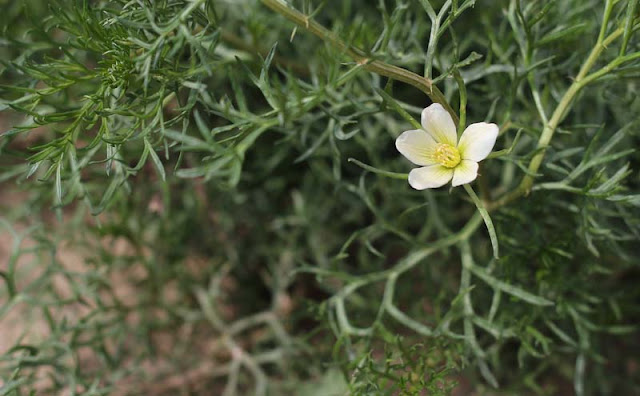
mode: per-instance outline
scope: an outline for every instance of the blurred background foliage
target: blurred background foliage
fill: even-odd
[[[492,243],[474,204],[461,188],[420,192],[380,172],[407,172],[411,166],[395,151],[394,138],[411,126],[398,107],[416,117],[431,101],[414,87],[369,72],[339,49],[287,20],[258,0],[134,1],[0,1],[0,258],[0,395],[47,394],[360,395],[533,394],[639,394],[639,235],[638,78],[637,1],[564,0],[560,1],[292,0],[288,3],[370,57],[434,79],[455,110],[466,93],[468,122],[491,121],[502,126],[496,149],[511,149],[507,155],[485,161],[474,187],[490,210],[500,248],[500,259],[492,258]],[[571,101],[528,193],[493,207],[526,176],[541,133],[595,47],[620,29],[592,65],[599,74]]]

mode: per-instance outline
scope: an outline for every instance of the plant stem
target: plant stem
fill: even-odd
[[[520,184],[513,190],[487,206],[487,210],[492,210],[529,193],[534,181],[534,177],[541,165],[550,142],[559,124],[563,119],[572,104],[574,99],[581,89],[595,79],[586,77],[604,49],[624,32],[624,28],[619,28],[605,38],[600,37],[571,85],[565,93],[555,109],[549,122],[545,125],[538,142],[537,147],[538,152],[534,155],[529,164],[527,173],[523,178]]]
[[[440,103],[451,115],[457,125],[459,121],[458,116],[448,102],[441,91],[433,84],[431,79],[423,77],[405,69],[368,57],[364,51],[349,45],[343,41],[332,32],[306,15],[293,8],[282,0],[260,0],[263,4],[293,22],[300,27],[309,31],[330,44],[353,59],[366,70],[386,77],[412,85],[426,94],[434,102]]]
[[[463,79],[458,69],[454,69],[453,74],[454,78],[458,84],[460,100],[460,107],[459,109],[460,113],[460,117],[459,122],[457,126],[457,135],[459,139],[466,127],[466,114],[467,96],[466,87]]]

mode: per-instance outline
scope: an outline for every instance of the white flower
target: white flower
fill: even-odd
[[[409,174],[408,180],[410,185],[417,190],[440,187],[452,180],[452,186],[457,186],[469,183],[477,178],[478,162],[486,158],[492,150],[498,135],[499,129],[497,125],[492,123],[475,123],[468,126],[464,131],[459,141],[457,141],[456,127],[450,114],[437,102],[422,110],[421,121],[423,129],[405,131],[396,140],[396,147],[400,153],[413,163],[422,167],[413,169]]]

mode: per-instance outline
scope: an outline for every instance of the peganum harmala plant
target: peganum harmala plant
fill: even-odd
[[[47,394],[395,395],[448,394],[452,391],[497,394],[638,394],[638,358],[640,205],[637,146],[639,134],[640,8],[636,0],[491,1],[487,0],[348,0],[44,1],[2,2],[0,53],[0,155],[2,263],[0,269],[0,395]],[[431,123],[414,119],[426,108],[435,109],[461,134],[484,121],[497,127],[494,150],[476,158],[462,152],[462,139],[436,140],[440,152],[408,140],[397,148],[419,167],[438,163],[455,172],[462,160],[483,160],[474,176],[457,182],[408,179],[409,164],[396,149],[398,136],[409,130],[423,143]]]

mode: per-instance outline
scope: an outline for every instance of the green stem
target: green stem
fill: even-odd
[[[300,27],[307,30],[333,46],[353,59],[366,70],[386,77],[412,85],[426,94],[434,102],[440,103],[451,115],[457,125],[459,121],[458,116],[446,99],[441,91],[433,84],[431,79],[426,78],[405,69],[378,60],[372,59],[366,55],[364,51],[349,45],[343,41],[332,32],[309,17],[290,6],[282,0],[260,0],[263,4],[293,22]]]
[[[388,177],[397,179],[406,180],[408,179],[408,173],[401,173],[391,172],[379,169],[366,164],[353,158],[348,158],[348,162],[354,163],[364,169],[368,171]]]
[[[614,1],[612,0],[606,0],[605,9],[600,32],[598,38],[598,43],[602,42],[604,40],[607,28],[608,23],[613,9]]]
[[[466,114],[467,96],[466,87],[463,79],[458,69],[454,69],[453,74],[454,78],[459,86],[460,106],[459,110],[460,112],[460,117],[459,122],[457,128],[457,134],[459,139],[466,127]]]
[[[523,178],[520,184],[516,188],[488,206],[488,211],[504,205],[520,197],[529,193],[534,181],[534,177],[541,165],[551,140],[558,126],[570,108],[576,96],[584,86],[593,81],[595,78],[587,78],[589,72],[592,68],[604,49],[624,32],[624,28],[619,28],[605,38],[600,38],[591,52],[589,56],[582,66],[578,74],[558,104],[549,121],[544,127],[537,145],[537,152],[530,161],[527,173]]]
[[[395,266],[391,268],[377,272],[361,275],[356,278],[331,298],[336,299],[345,298],[361,287],[376,282],[389,278],[392,274],[400,275],[411,269],[425,258],[432,254],[469,238],[483,222],[482,215],[476,214],[467,222],[465,226],[456,233],[447,236],[431,243],[426,247],[417,250],[411,253]],[[308,271],[311,272],[321,272],[319,271]]]

